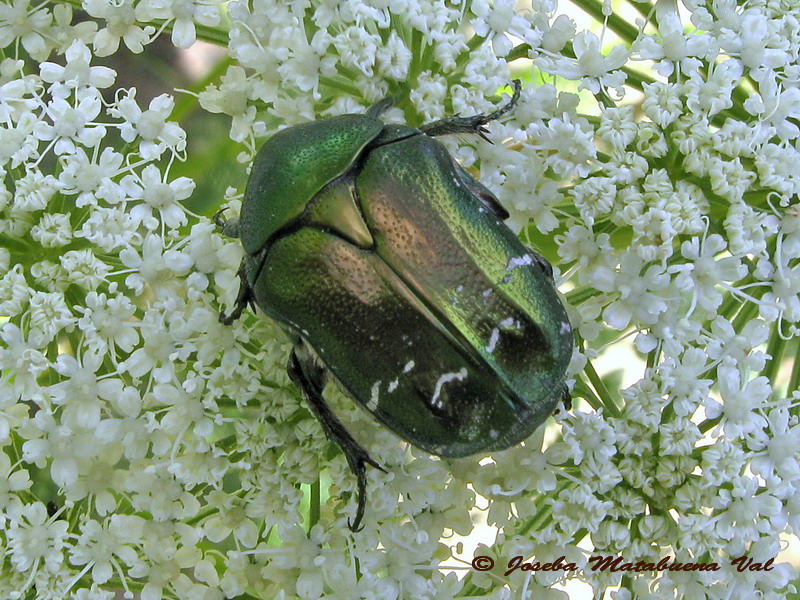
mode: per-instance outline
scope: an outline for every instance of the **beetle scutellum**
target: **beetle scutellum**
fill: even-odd
[[[430,453],[445,457],[458,457],[508,448],[527,438],[552,412],[565,393],[564,377],[574,344],[567,315],[553,285],[551,265],[524,245],[502,222],[508,215],[491,192],[456,163],[435,135],[474,133],[486,137],[484,125],[506,114],[519,99],[520,85],[515,81],[513,98],[506,106],[488,115],[444,118],[419,128],[385,124],[377,117],[392,104],[384,100],[366,112],[323,119],[279,131],[262,146],[254,161],[238,222],[214,218],[225,234],[240,238],[246,254],[240,269],[241,286],[233,313],[219,316],[225,325],[234,322],[248,303],[258,306],[290,335],[295,344],[287,369],[330,438],[341,447],[358,481],[358,508],[351,529],[357,529],[365,509],[366,463],[383,470],[353,438],[328,407],[322,395],[328,373],[344,391],[400,437]]]

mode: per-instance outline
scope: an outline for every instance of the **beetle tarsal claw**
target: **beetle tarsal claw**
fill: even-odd
[[[362,447],[355,443],[355,447],[345,447],[340,445],[347,458],[349,466],[357,478],[357,487],[358,495],[357,508],[355,518],[352,522],[348,519],[348,527],[354,532],[358,532],[363,528],[358,526],[360,526],[365,512],[366,504],[366,464],[378,469],[386,474],[386,471],[375,461],[370,456]]]
[[[468,133],[477,134],[485,140],[491,142],[485,134],[489,132],[484,126],[489,123],[500,118],[506,114],[515,106],[519,99],[521,91],[521,84],[519,80],[513,80],[514,91],[511,100],[504,106],[489,114],[481,114],[470,117],[449,117],[421,126],[420,131],[429,136],[435,136],[462,133]]]
[[[213,216],[212,219],[215,224],[221,231],[223,236],[238,238],[239,236],[239,223],[237,219],[223,219],[222,215],[229,207],[223,207],[216,212]]]
[[[212,219],[216,226],[221,229],[225,229],[224,228],[226,221],[222,218],[222,214],[227,210],[227,207],[222,207],[213,215]]]
[[[248,304],[252,305],[254,301],[252,290],[247,282],[244,260],[240,266],[238,273],[240,280],[240,286],[233,311],[228,315],[221,311],[219,317],[219,322],[225,325],[230,325],[240,317],[244,309]]]

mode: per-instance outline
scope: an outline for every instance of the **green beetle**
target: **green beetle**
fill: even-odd
[[[353,438],[328,407],[322,395],[328,373],[349,396],[400,437],[430,453],[445,457],[459,457],[511,447],[530,435],[568,395],[564,381],[573,346],[572,330],[552,279],[552,268],[542,257],[524,246],[502,221],[509,216],[490,191],[471,177],[433,137],[453,133],[476,133],[485,137],[484,125],[508,112],[519,98],[520,86],[516,80],[514,95],[506,106],[488,115],[446,118],[419,128],[384,124],[378,117],[391,103],[383,100],[365,113],[332,117],[284,129],[269,139],[256,155],[237,222],[214,218],[225,234],[240,238],[246,254],[240,270],[241,286],[233,313],[219,316],[223,323],[232,324],[248,303],[257,305],[296,341],[287,369],[331,439],[341,447],[358,481],[358,508],[350,529],[356,530],[365,512],[366,464],[383,470]]]

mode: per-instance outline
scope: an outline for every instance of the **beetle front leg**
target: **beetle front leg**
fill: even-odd
[[[472,133],[480,135],[486,142],[493,143],[487,136],[488,131],[484,126],[490,122],[498,119],[510,111],[519,100],[521,89],[521,84],[519,80],[513,80],[514,91],[511,100],[504,106],[490,114],[467,117],[454,116],[435,121],[419,128],[422,132],[430,136],[435,136],[460,133]]]
[[[349,528],[354,532],[358,531],[366,506],[366,465],[368,464],[382,471],[386,472],[350,434],[345,427],[328,406],[322,394],[325,374],[324,369],[318,365],[309,357],[302,361],[297,352],[302,350],[302,346],[296,346],[292,351],[287,368],[290,379],[300,388],[302,394],[325,431],[327,437],[338,445],[344,453],[350,467],[357,479],[358,489],[358,503],[356,515],[353,522],[348,521]]]
[[[249,304],[253,304],[254,300],[251,288],[247,281],[245,266],[245,261],[243,260],[240,265],[238,273],[240,280],[240,286],[233,311],[227,317],[224,312],[220,312],[219,318],[219,322],[225,325],[230,325],[240,317],[244,309]]]
[[[239,223],[238,219],[230,219],[226,220],[222,218],[222,214],[227,210],[227,207],[223,207],[213,215],[212,219],[215,224],[221,231],[222,235],[228,237],[239,238]]]

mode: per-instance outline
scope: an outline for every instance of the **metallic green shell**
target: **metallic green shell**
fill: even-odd
[[[384,125],[379,119],[363,115],[344,115],[287,128],[275,134],[260,149],[253,164],[240,215],[240,238],[246,253],[254,255],[280,230],[289,225],[301,215],[313,197],[327,184],[348,170],[367,144],[381,133]]]
[[[290,230],[278,235],[256,260],[249,279],[258,305],[269,315],[307,343],[348,394],[404,439],[434,454],[453,457],[510,447],[531,434],[552,412],[560,397],[574,342],[566,312],[538,256],[526,248],[479,196],[490,193],[468,177],[439,142],[421,133],[390,135],[387,130],[364,149],[344,176],[331,180]],[[339,228],[331,225],[330,210],[316,210],[316,203],[328,203],[332,197],[349,212]],[[365,226],[372,244],[354,243]],[[315,214],[325,214],[325,224],[316,220]],[[364,226],[352,225],[360,217]]]

